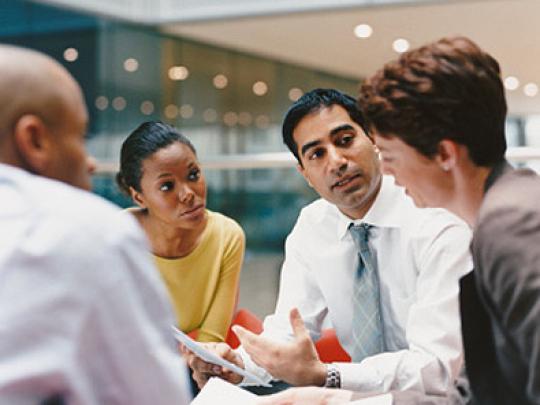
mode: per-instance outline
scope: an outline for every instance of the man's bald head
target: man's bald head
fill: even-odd
[[[87,122],[87,112],[80,87],[66,69],[53,59],[39,52],[19,47],[0,45],[0,162],[13,165],[37,174],[56,179],[83,188],[90,188],[88,158],[84,151],[84,143],[83,139]]]

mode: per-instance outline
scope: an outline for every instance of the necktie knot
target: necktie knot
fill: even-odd
[[[363,250],[367,248],[367,244],[371,228],[373,228],[373,226],[369,224],[365,223],[360,224],[356,225],[351,223],[349,227],[350,232],[355,244],[359,250]]]

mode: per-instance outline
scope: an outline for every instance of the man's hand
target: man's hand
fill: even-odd
[[[198,357],[183,345],[180,345],[180,350],[190,368],[193,370],[193,378],[196,382],[199,388],[202,389],[210,377],[216,376],[236,385],[242,381],[243,377],[235,373],[220,366],[208,363]],[[226,360],[238,366],[243,369],[244,365],[241,358],[230,346],[225,343],[200,343],[205,349]]]
[[[255,404],[260,405],[336,405],[350,402],[352,395],[351,391],[337,389],[333,389],[314,387],[303,387],[301,388],[292,388],[276,394],[262,397]]]
[[[266,369],[274,378],[282,380],[290,384],[299,386],[306,385],[312,385],[323,386],[326,380],[326,367],[319,359],[314,345],[297,308],[293,308],[290,313],[290,320],[294,335],[293,342],[279,343],[265,337],[256,335],[237,325],[233,326],[233,330],[241,342],[242,346],[256,364]]]

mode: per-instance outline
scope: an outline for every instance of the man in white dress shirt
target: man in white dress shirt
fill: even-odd
[[[103,404],[187,404],[189,400],[186,369],[176,351],[169,327],[175,322],[164,287],[147,254],[148,248],[143,234],[133,219],[121,213],[110,204],[84,190],[90,188],[90,174],[94,165],[85,153],[84,140],[88,116],[79,85],[62,66],[48,57],[35,51],[0,45],[0,199],[2,207],[0,213],[0,403],[13,405],[54,403],[96,405]]]
[[[390,178],[381,175],[378,154],[371,139],[366,135],[363,118],[353,98],[333,90],[317,89],[306,94],[289,109],[283,124],[284,141],[298,160],[298,170],[322,198],[304,208],[286,243],[279,295],[275,313],[265,319],[263,335],[257,336],[241,328],[234,327],[242,343],[240,350],[232,351],[225,345],[215,346],[216,352],[266,380],[277,379],[299,386],[308,385],[338,387],[365,393],[377,393],[410,389],[442,396],[453,383],[462,363],[462,352],[458,304],[458,279],[472,269],[468,248],[471,235],[466,225],[446,211],[433,209],[419,209]],[[354,305],[355,274],[359,266],[358,250],[350,230],[351,224],[370,224],[369,245],[378,270],[379,294],[384,350],[351,363],[324,364],[318,359],[312,340],[317,340],[324,326],[334,327],[341,344],[351,356],[355,353],[357,341],[353,332],[355,312],[360,309]],[[187,357],[200,386],[212,375],[219,375],[235,383],[241,382],[241,377],[207,364],[192,355]]]

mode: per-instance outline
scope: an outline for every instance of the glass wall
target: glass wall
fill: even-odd
[[[90,151],[101,161],[116,162],[122,140],[140,123],[147,120],[162,120],[178,127],[192,140],[202,160],[218,156],[286,151],[281,139],[281,120],[287,108],[307,89],[315,87],[336,87],[349,92],[355,92],[357,87],[355,80],[336,77],[331,75],[185,40],[165,36],[155,31],[105,22],[97,32],[97,82],[90,108],[94,110],[95,122],[89,145]],[[248,247],[255,249],[281,250],[284,238],[290,229],[300,208],[315,197],[302,178],[293,168],[244,170],[210,170],[206,172],[209,188],[209,207],[227,214],[239,220],[249,235]],[[95,178],[96,191],[121,205],[130,204],[118,192],[109,174]]]
[[[127,135],[143,121],[160,120],[175,125],[193,141],[201,160],[229,155],[286,151],[281,139],[281,119],[288,106],[306,90],[316,87],[334,87],[353,94],[357,91],[358,81],[254,56],[162,34],[158,29],[128,25],[29,2],[29,1],[0,2],[0,41],[38,49],[54,57],[70,71],[82,86],[90,114],[88,149],[108,169],[94,176],[94,191],[123,207],[130,205],[131,201],[120,193],[114,182],[115,167],[118,161],[120,145]],[[262,316],[273,310],[284,240],[293,225],[301,207],[317,197],[293,167],[238,170],[206,170],[209,189],[207,207],[235,218],[245,230],[248,249],[242,278],[240,303]]]
[[[287,151],[281,140],[281,120],[289,105],[307,90],[317,87],[334,87],[353,95],[357,92],[359,80],[330,74],[163,34],[156,28],[129,25],[20,0],[0,2],[0,41],[34,48],[45,52],[59,61],[72,73],[82,86],[90,114],[88,145],[90,152],[107,168],[94,177],[94,191],[123,207],[130,205],[131,201],[120,193],[113,180],[121,143],[129,133],[143,121],[161,120],[177,126],[192,140],[202,161],[221,156]],[[247,235],[248,249],[242,280],[240,303],[262,316],[273,309],[284,239],[292,227],[300,208],[317,197],[294,167],[240,170],[207,170],[209,208],[235,218],[243,227]],[[509,146],[540,145],[540,119],[536,117],[510,117],[507,124]]]

